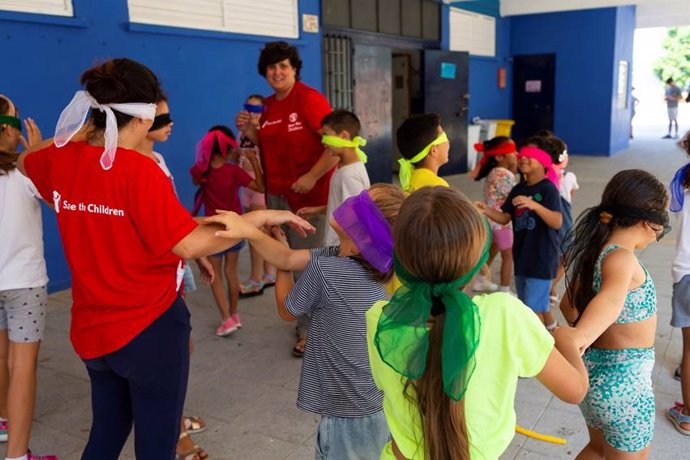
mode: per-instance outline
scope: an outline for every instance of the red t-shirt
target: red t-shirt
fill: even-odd
[[[242,169],[238,164],[230,163],[226,163],[219,168],[210,167],[204,187],[204,199],[205,215],[210,216],[215,215],[217,210],[230,210],[242,215],[242,209],[239,196],[239,188],[248,186],[254,179]]]
[[[153,160],[132,150],[118,148],[115,163],[109,171],[102,170],[99,161],[103,148],[90,146],[83,142],[72,142],[59,149],[53,145],[29,155],[24,164],[28,175],[46,201],[53,204],[66,258],[72,274],[72,305],[71,340],[77,354],[84,359],[96,358],[120,349],[145,329],[171,306],[177,295],[177,270],[181,259],[170,250],[198,225],[175,196],[171,182]]]
[[[330,178],[334,170],[330,171],[317,181],[313,189],[308,194],[293,193],[290,187],[299,177],[308,172],[323,154],[324,149],[321,142],[321,137],[318,133],[323,117],[332,111],[325,97],[314,89],[298,81],[285,99],[278,101],[273,95],[265,99],[263,112],[260,123],[259,137],[262,154],[267,190],[269,194],[286,196],[293,211],[305,206],[317,206],[327,204]]]

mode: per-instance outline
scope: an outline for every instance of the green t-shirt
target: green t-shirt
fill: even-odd
[[[481,318],[480,342],[476,352],[476,367],[471,377],[464,397],[466,420],[470,444],[471,459],[497,459],[508,446],[514,435],[516,420],[514,400],[519,377],[533,377],[542,370],[554,346],[554,340],[534,312],[513,296],[503,293],[474,296]],[[367,313],[367,337],[371,370],[376,384],[384,393],[384,411],[391,433],[403,455],[412,460],[425,459],[425,452],[422,436],[420,415],[416,407],[403,394],[405,378],[382,361],[373,341],[379,318],[387,301],[376,302]],[[395,459],[390,442],[381,454],[381,459]]]
[[[434,186],[442,186],[449,187],[448,182],[438,176],[428,169],[424,168],[415,168],[411,174],[410,179],[410,193],[418,190],[423,187]]]

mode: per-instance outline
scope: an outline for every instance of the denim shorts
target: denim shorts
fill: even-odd
[[[672,303],[672,309],[671,326],[681,328],[690,327],[690,275],[685,275],[679,282],[673,284]]]
[[[536,313],[545,313],[549,311],[549,298],[552,280],[548,279],[542,279],[519,276],[515,276],[515,283],[518,298],[526,305],[532,309]]]
[[[39,287],[25,288],[0,291],[0,330],[8,330],[9,340],[16,343],[29,343],[41,341],[44,333],[47,305],[47,290],[45,285]]]
[[[342,417],[322,416],[317,431],[315,454],[315,460],[344,460],[367,459],[378,459],[383,449],[389,440],[390,434],[383,410],[369,416],[348,418]]]
[[[241,240],[240,242],[233,246],[225,250],[218,253],[213,254],[212,257],[222,257],[227,254],[238,252],[244,247],[246,243],[245,240]]]

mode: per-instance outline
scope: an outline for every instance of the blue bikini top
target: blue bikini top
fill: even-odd
[[[645,280],[642,285],[634,289],[628,291],[623,308],[622,312],[615,322],[617,324],[625,324],[644,320],[654,315],[657,310],[656,290],[652,278],[642,263],[639,263],[645,273]],[[595,267],[593,282],[593,290],[595,294],[598,293],[601,287],[601,267],[603,259],[612,251],[621,247],[617,245],[609,245],[603,249],[598,258]]]

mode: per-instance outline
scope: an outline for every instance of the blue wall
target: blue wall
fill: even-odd
[[[5,65],[0,92],[10,97],[21,110],[22,117],[34,117],[46,137],[51,137],[60,112],[79,87],[79,76],[83,70],[104,59],[124,56],[143,62],[159,76],[170,99],[171,115],[175,121],[172,138],[156,148],[163,154],[175,177],[178,190],[184,203],[191,208],[193,190],[187,169],[193,164],[195,144],[210,126],[221,123],[234,126],[234,117],[249,93],[271,94],[270,88],[257,73],[256,65],[261,47],[273,38],[129,24],[126,0],[93,1],[89,0],[73,0],[75,19],[6,12],[0,12],[1,45]],[[70,287],[70,275],[62,251],[53,213],[44,206],[44,235],[51,291]],[[308,84],[321,89],[321,35],[301,33],[300,40],[289,40],[299,47],[304,63],[302,79]],[[299,13],[320,14],[320,2],[316,0],[299,0]]]
[[[627,132],[624,136],[620,126],[623,114],[613,113],[617,59],[627,59],[632,66],[632,44],[635,16],[633,7],[621,7],[512,17],[510,31],[512,55],[524,55],[552,53],[556,54],[556,69],[554,131],[568,143],[570,151],[577,154],[596,155],[610,155],[627,146]],[[615,118],[617,127],[612,133],[612,122]]]

